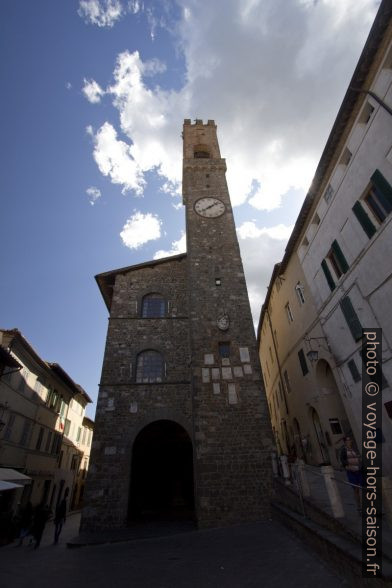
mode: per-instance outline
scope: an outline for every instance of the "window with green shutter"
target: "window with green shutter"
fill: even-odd
[[[378,169],[372,176],[371,179],[372,184],[370,188],[363,198],[364,207],[372,213],[372,216],[376,225],[381,224],[388,216],[392,210],[392,188],[388,182]]]
[[[365,211],[361,203],[357,201],[352,208],[355,215],[362,227],[368,237],[370,238],[376,233],[376,229],[369,217]]]
[[[337,241],[335,240],[334,240],[331,247],[331,252],[336,264],[338,265],[342,273],[346,273],[348,271],[349,267],[349,266],[343,253]]]
[[[386,179],[379,170],[376,170],[372,176],[371,175],[371,180],[373,184],[377,190],[382,196],[386,203],[388,203],[391,208],[392,206],[392,187]]]
[[[358,382],[361,380],[361,376],[358,369],[356,364],[354,360],[353,359],[349,361],[347,365],[349,369],[354,382]]]
[[[362,326],[356,313],[349,297],[345,296],[340,302],[340,306],[346,321],[353,337],[355,341],[357,341],[362,338]]]
[[[335,288],[335,283],[333,279],[332,275],[330,271],[327,263],[325,259],[324,259],[321,264],[321,266],[323,270],[328,284],[332,292]]]
[[[298,356],[301,367],[301,368],[303,375],[306,375],[309,371],[306,360],[304,352],[301,348],[299,352],[298,351]]]

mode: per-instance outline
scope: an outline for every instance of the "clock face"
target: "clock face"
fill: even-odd
[[[229,327],[230,322],[229,320],[229,316],[226,314],[222,314],[224,315],[219,316],[217,320],[217,325],[220,330],[227,330]]]
[[[195,204],[195,211],[201,216],[209,218],[215,218],[221,216],[225,211],[225,206],[223,202],[216,198],[212,197],[205,197],[198,200]]]

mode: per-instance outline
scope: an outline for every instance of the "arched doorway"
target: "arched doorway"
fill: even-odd
[[[129,506],[129,520],[182,520],[193,519],[194,513],[193,453],[191,440],[184,428],[172,421],[160,420],[147,425],[137,436],[134,443],[132,453],[131,480]]]

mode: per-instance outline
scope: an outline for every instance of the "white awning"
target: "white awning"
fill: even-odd
[[[8,490],[12,490],[23,487],[23,485],[5,481],[1,480],[0,481],[0,492]]]
[[[16,470],[9,468],[0,468],[0,481],[15,483],[20,485],[31,484],[31,478],[21,473]]]

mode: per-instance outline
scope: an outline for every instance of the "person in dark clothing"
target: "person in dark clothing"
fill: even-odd
[[[66,519],[67,507],[67,499],[69,490],[68,487],[65,491],[63,499],[59,502],[56,508],[54,520],[55,528],[54,540],[54,544],[57,545],[62,529]]]
[[[363,479],[361,461],[361,455],[353,448],[353,438],[347,435],[344,439],[344,443],[340,451],[340,461],[343,467],[346,471],[347,477],[349,482],[352,486],[358,511],[361,511],[361,498],[360,487],[363,487]]]
[[[40,545],[44,529],[48,519],[49,519],[51,512],[49,506],[43,504],[39,504],[35,510],[32,528],[32,534],[35,540],[34,549],[37,549]]]
[[[33,509],[32,504],[29,500],[26,505],[21,509],[20,516],[20,528],[19,541],[18,546],[22,546],[25,537],[30,533],[33,517]]]

